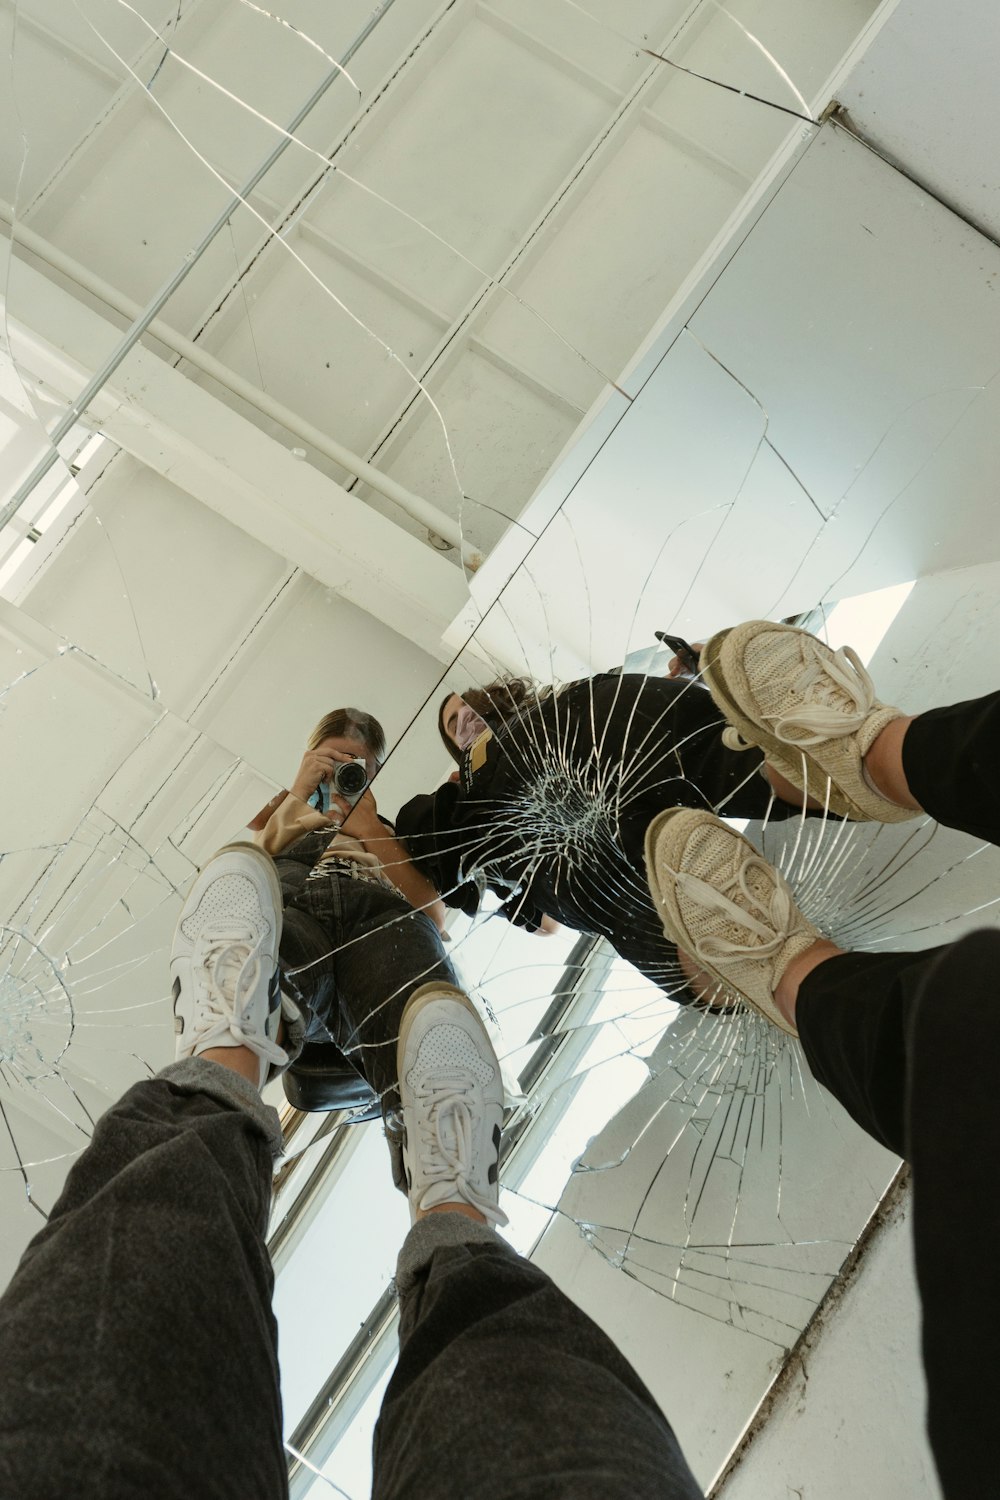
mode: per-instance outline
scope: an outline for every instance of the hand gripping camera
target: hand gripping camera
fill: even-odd
[[[331,795],[337,795],[342,798],[352,807],[358,802],[368,785],[368,776],[364,758],[356,757],[350,761],[337,763],[329,780],[321,782],[317,790],[321,798],[320,809],[324,814],[328,814],[331,806]]]

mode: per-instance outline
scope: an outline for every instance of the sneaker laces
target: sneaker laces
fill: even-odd
[[[287,1060],[286,1052],[262,1030],[259,1035],[247,1034],[243,1028],[244,1014],[244,997],[253,990],[259,979],[261,950],[268,933],[264,930],[255,942],[250,928],[235,927],[206,937],[203,955],[198,964],[201,981],[196,990],[193,1042],[202,1050],[215,1040],[230,1037],[239,1044],[247,1046],[259,1056],[281,1067]]]
[[[797,916],[790,890],[778,872],[760,856],[748,855],[734,876],[720,887],[684,871],[674,871],[674,879],[681,893],[710,913],[721,914],[738,927],[755,935],[760,941],[752,944],[742,944],[711,934],[694,940],[694,952],[698,958],[709,961],[737,957],[767,958],[776,953],[793,934]],[[764,905],[751,890],[746,875],[753,870],[763,871],[774,884],[768,905]],[[751,910],[731,899],[728,892],[739,893]]]
[[[743,752],[756,747],[753,742],[747,739],[732,725],[723,730],[721,736],[723,744],[732,751]]]
[[[474,1110],[468,1101],[476,1085],[468,1076],[451,1073],[424,1080],[415,1092],[415,1099],[420,1105],[417,1119],[418,1147],[421,1170],[429,1185],[422,1194],[418,1207],[428,1209],[441,1203],[461,1200],[475,1208],[493,1225],[502,1225],[508,1221],[490,1192],[485,1193],[472,1181],[475,1123]]]
[[[785,715],[774,716],[773,732],[778,739],[803,747],[818,745],[828,739],[851,735],[861,728],[876,702],[873,681],[853,649],[845,646],[830,654],[817,652],[790,686],[804,701],[801,707]],[[787,731],[800,731],[793,740]]]

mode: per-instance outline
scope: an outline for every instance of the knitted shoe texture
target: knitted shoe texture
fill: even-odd
[[[802,915],[784,878],[742,835],[707,811],[678,808],[657,815],[647,831],[645,849],[649,887],[669,940],[699,960],[702,965],[780,1029],[793,1036],[797,1034],[777,1009],[772,995],[790,962],[813,944],[821,935]]]
[[[877,700],[872,680],[854,651],[848,647],[835,651],[799,628],[763,621],[752,621],[717,634],[706,645],[701,658],[703,677],[714,699],[733,727],[723,735],[730,748],[739,748],[736,738],[761,747],[770,761],[789,781],[822,803],[829,797],[829,810],[850,819],[888,823],[910,820],[920,814],[895,804],[878,792],[864,774],[863,757],[882,730],[902,712]]]

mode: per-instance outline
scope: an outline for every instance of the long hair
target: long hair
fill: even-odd
[[[384,730],[378,720],[366,712],[350,707],[334,709],[326,714],[313,729],[308,742],[308,749],[313,750],[326,739],[332,737],[346,737],[359,741],[371,754],[379,766],[386,757],[386,739]]]
[[[548,695],[551,689],[538,687],[532,680],[512,677],[498,679],[480,689],[470,688],[460,695],[463,701],[471,707],[491,729],[497,730]],[[449,693],[440,705],[438,715],[438,731],[448,753],[456,763],[461,763],[462,754],[445,732],[444,717],[446,705],[454,694]]]

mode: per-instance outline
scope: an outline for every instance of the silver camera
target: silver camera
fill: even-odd
[[[321,783],[319,788],[322,798],[322,810],[325,814],[330,812],[331,795],[338,795],[352,807],[358,802],[368,785],[368,778],[366,764],[363,757],[356,757],[350,761],[338,763],[334,769],[329,780]]]

